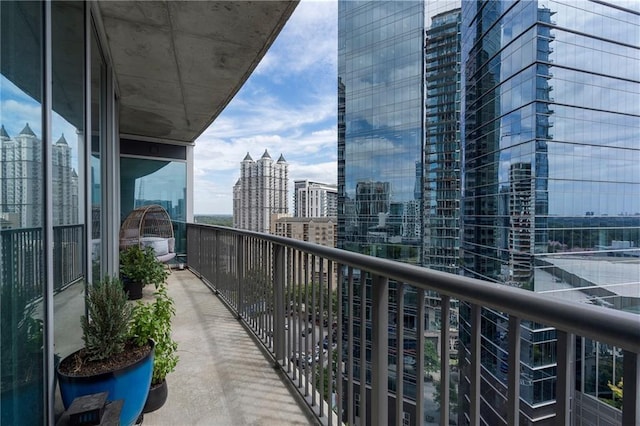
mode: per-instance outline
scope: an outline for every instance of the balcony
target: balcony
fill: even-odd
[[[255,421],[271,424],[307,424],[313,421],[324,424],[479,424],[482,400],[486,399],[480,378],[488,373],[480,356],[482,312],[486,308],[502,314],[508,331],[501,345],[508,350],[498,375],[492,376],[503,389],[504,404],[495,407],[505,424],[518,424],[532,378],[521,372],[521,330],[527,330],[526,323],[555,328],[556,403],[546,404],[553,425],[576,424],[576,416],[597,400],[576,391],[576,337],[588,338],[618,348],[623,357],[624,397],[622,411],[604,407],[616,424],[637,424],[640,419],[638,355],[640,348],[638,317],[630,313],[584,304],[568,303],[516,288],[466,278],[274,236],[226,228],[188,224],[187,237],[189,271],[178,271],[171,274],[169,287],[179,309],[174,328],[182,356],[176,372],[169,376],[170,395],[166,407],[144,417],[149,424],[248,424]],[[440,320],[438,326],[439,381],[431,383],[425,372],[425,336],[435,335],[431,329],[426,334],[423,321],[415,321],[415,343],[409,346],[406,319],[392,313],[404,310],[405,300],[412,299],[418,319],[426,314],[425,294],[439,296]],[[469,340],[464,342],[457,365],[453,365],[451,336],[457,329],[451,322],[453,301],[469,306]],[[467,397],[457,403],[450,400],[450,387],[458,387],[453,376],[466,376]],[[416,398],[415,383],[428,383],[439,390],[440,402],[425,392],[422,398]],[[370,344],[367,351],[359,351],[359,336],[366,336]],[[365,309],[359,309],[364,284],[368,286]],[[359,385],[366,382],[366,398],[360,396]],[[330,288],[344,297],[332,297]],[[332,394],[330,410],[327,397]]]
[[[501,397],[494,407],[503,424],[516,425],[528,408],[536,374],[552,368],[556,402],[539,404],[555,425],[588,424],[579,417],[595,407],[614,424],[640,424],[639,368],[640,330],[638,315],[585,303],[570,303],[536,293],[275,236],[206,225],[187,224],[188,271],[174,271],[169,277],[169,291],[176,301],[177,315],[174,321],[174,337],[179,343],[180,361],[176,371],[169,376],[169,400],[161,410],[145,415],[145,425],[201,424],[400,424],[442,424],[478,424],[488,398],[484,381],[489,380]],[[576,348],[585,355],[585,345],[575,345],[577,337],[601,343],[595,357],[610,352],[623,366],[624,392],[622,410],[615,409],[576,389],[577,380],[586,381],[583,367],[581,379],[576,373]],[[54,288],[77,279],[78,269],[80,227],[61,227],[54,232],[54,243],[60,253],[75,261],[54,275]],[[40,239],[30,230],[3,230],[4,256],[16,265],[28,265],[41,257],[41,245],[34,245],[27,258],[13,259],[11,247]],[[503,355],[493,371],[485,360],[485,314],[489,309],[504,332],[491,348]],[[542,333],[551,333],[549,351],[527,354],[521,346],[532,329]],[[435,340],[438,366],[428,365],[428,343]],[[29,274],[19,273],[26,296],[32,293]],[[436,327],[416,320],[425,316],[435,320]],[[414,311],[414,320],[394,313],[407,311]],[[360,350],[360,336],[366,336],[366,350]],[[366,397],[360,395],[360,383],[366,383]],[[530,370],[525,372],[523,360],[529,357]],[[454,312],[468,310],[458,318]],[[455,345],[458,331],[461,345]],[[431,316],[436,309],[440,317]]]

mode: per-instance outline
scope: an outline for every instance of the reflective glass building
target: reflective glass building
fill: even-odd
[[[480,1],[462,3],[463,154],[462,159],[462,267],[466,275],[566,298],[579,303],[591,303],[618,309],[638,311],[638,267],[640,230],[640,4],[633,2]],[[521,355],[521,424],[546,424],[552,420],[556,381],[555,331],[540,324],[523,323]],[[575,418],[595,423],[598,419],[615,422],[615,413],[598,401],[612,396],[606,383],[619,381],[620,353],[614,349],[582,341],[577,342],[576,395]],[[482,317],[482,419],[490,425],[505,424],[506,319],[500,312],[484,311]],[[461,372],[469,365],[469,311],[461,306]],[[467,393],[464,379],[460,380],[461,394]]]
[[[338,34],[338,248],[421,265],[422,249],[422,173],[424,128],[423,124],[424,114],[423,85],[424,79],[424,3],[420,1],[379,2],[375,1],[339,1]],[[366,294],[355,294],[353,310],[348,313],[353,316],[355,377],[360,377],[360,352],[366,351],[365,381],[370,384],[371,341],[370,324],[371,299],[368,289]],[[404,295],[406,307],[404,311],[405,343],[414,346],[404,368],[404,395],[410,399],[416,398],[415,364],[415,338],[419,323],[416,319],[416,291],[407,291]],[[395,392],[396,357],[394,352],[389,354],[390,391]],[[362,335],[360,311],[366,309],[366,334]],[[414,409],[406,408],[407,421],[416,422]],[[397,310],[394,299],[389,317],[396,318]],[[356,401],[361,397],[359,385],[354,391]],[[356,402],[355,417],[363,417]],[[370,280],[364,275],[356,279]]]

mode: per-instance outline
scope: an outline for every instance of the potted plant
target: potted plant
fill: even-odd
[[[128,301],[120,280],[116,278],[106,277],[89,288],[86,301],[88,316],[81,316],[84,347],[63,359],[56,368],[61,395],[66,410],[76,397],[107,391],[109,401],[123,400],[120,421],[120,425],[131,425],[140,417],[149,390],[153,365],[154,349],[154,341],[139,342],[131,338],[130,328],[133,307]]]
[[[175,313],[174,300],[167,294],[167,286],[163,283],[158,288],[155,294],[155,300],[150,303],[137,302],[133,310],[131,333],[136,342],[142,343],[151,339],[155,342],[155,352],[151,385],[143,412],[147,413],[159,409],[166,401],[168,394],[168,389],[166,381],[166,375],[175,369],[179,358],[176,353],[178,344],[171,337],[171,321]]]
[[[36,304],[31,299],[28,293],[10,285],[1,285],[0,290],[0,319],[2,326],[0,347],[2,347],[0,362],[0,424],[14,424],[18,423],[31,424],[38,422],[43,412],[42,386],[43,374],[43,321],[36,316]]]
[[[130,300],[136,300],[142,298],[142,288],[149,284],[153,284],[157,287],[166,281],[168,274],[163,263],[157,259],[153,247],[149,246],[142,248],[136,245],[127,248],[120,252],[120,272],[124,285],[125,291],[128,295]]]

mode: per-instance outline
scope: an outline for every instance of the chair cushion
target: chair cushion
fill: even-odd
[[[142,247],[150,246],[154,249],[156,256],[162,256],[169,253],[168,240],[167,238],[155,237],[144,237],[139,240]]]

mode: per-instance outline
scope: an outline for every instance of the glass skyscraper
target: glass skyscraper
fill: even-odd
[[[638,311],[640,208],[640,4],[633,2],[480,1],[462,3],[463,143],[462,170],[462,266],[465,275],[566,298],[579,303],[591,303],[618,309]],[[555,329],[523,321],[521,356],[521,424],[546,424],[553,420],[556,379]],[[602,409],[589,411],[602,398],[612,397],[606,382],[618,383],[621,363],[619,351],[587,341],[577,342],[575,417],[596,422],[598,417],[615,423],[615,413]],[[505,424],[506,318],[502,313],[486,310],[482,314],[482,361],[483,372],[481,416],[488,425]],[[468,308],[461,307],[461,341],[465,349],[469,343]],[[461,372],[468,366],[469,354],[464,348],[460,355]],[[469,410],[461,396],[463,417]],[[460,379],[461,392],[466,394],[465,380]]]
[[[338,153],[339,247],[465,275],[584,303],[639,312],[640,198],[640,6],[631,2],[484,1],[459,3],[451,2],[341,2],[339,8]],[[553,421],[556,379],[555,329],[523,321],[521,349],[521,424],[542,424]],[[620,412],[601,402],[612,397],[607,383],[620,381],[621,351],[594,342],[577,340],[575,419],[616,423]],[[502,313],[485,310],[482,317],[482,419],[488,424],[505,424],[507,319]],[[438,326],[438,295],[426,294],[426,318],[417,319],[415,291],[405,294],[404,324],[409,341],[424,330],[426,339]],[[469,411],[465,376],[469,363],[469,307],[461,306],[459,369],[458,424],[466,424]],[[353,309],[369,309],[369,299],[356,296]],[[390,301],[390,318],[395,318],[395,299]],[[405,396],[416,398],[415,390],[405,389]],[[389,365],[395,364],[393,352],[389,354]],[[420,58],[405,62],[419,51]]]
[[[422,174],[424,131],[424,99],[423,94],[424,72],[424,3],[413,1],[385,2],[339,1],[338,34],[338,248],[419,265],[422,261]],[[403,373],[404,395],[410,399],[416,399],[416,375],[411,366],[416,365],[415,348],[417,327],[415,290],[404,290],[405,308],[403,315],[405,343],[414,350],[405,351],[405,367]],[[366,352],[366,383],[370,383],[371,342],[369,320],[366,325],[366,335],[361,335],[359,311],[371,311],[370,289],[365,294],[354,294],[353,321],[354,333],[355,377],[360,377],[360,351]],[[390,390],[395,392],[395,353],[389,353]],[[405,410],[415,423],[415,408]],[[395,303],[391,301],[392,318],[398,315]],[[356,400],[361,397],[359,385],[354,391]],[[357,402],[355,408],[356,418],[361,416]],[[396,295],[395,285],[391,282],[391,294]],[[357,277],[369,283],[370,277]],[[390,334],[395,337],[395,328]]]
[[[340,1],[339,6],[339,24],[338,73],[341,95],[338,149],[341,165],[338,172],[340,248],[416,264],[420,263],[421,239],[421,201],[420,186],[423,134],[423,78],[424,4],[420,2],[374,2]]]

